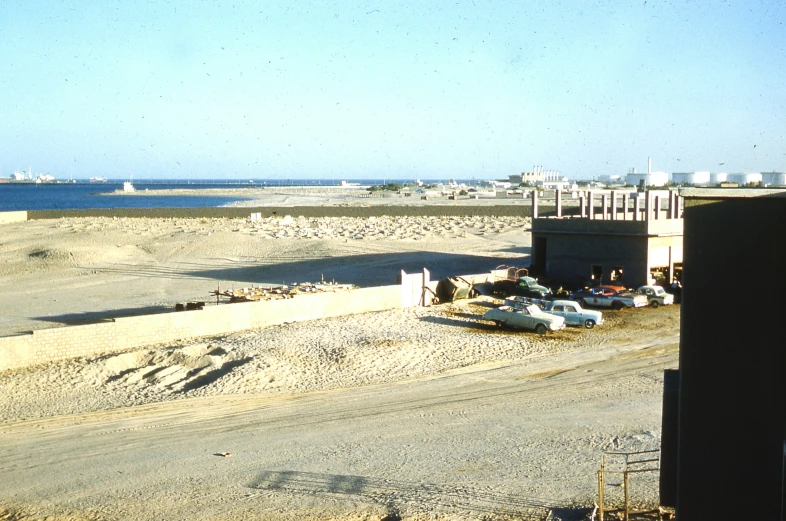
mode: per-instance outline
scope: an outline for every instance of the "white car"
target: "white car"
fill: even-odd
[[[636,292],[647,297],[649,305],[654,308],[656,308],[661,305],[669,305],[674,303],[674,295],[667,293],[662,286],[643,286],[638,288]]]
[[[555,300],[546,304],[544,311],[554,315],[564,317],[566,325],[584,327],[591,330],[595,325],[599,325],[603,324],[603,317],[601,312],[582,308],[577,302],[566,300]]]
[[[544,312],[537,306],[533,304],[519,309],[508,306],[503,306],[491,309],[484,314],[482,318],[493,322],[499,326],[517,327],[534,331],[540,335],[544,335],[550,331],[557,331],[565,328],[565,322],[564,318]]]

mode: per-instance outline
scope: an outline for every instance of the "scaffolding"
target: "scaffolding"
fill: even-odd
[[[625,521],[636,519],[656,519],[660,521],[672,519],[672,513],[659,506],[653,509],[645,510],[635,510],[631,508],[630,476],[645,473],[660,473],[659,460],[659,449],[650,450],[630,452],[623,452],[607,451],[602,455],[600,468],[597,475],[598,483],[598,506],[592,517],[593,521],[597,512],[597,521],[607,521],[613,519],[621,519]],[[606,488],[606,478],[608,474],[622,475],[622,505],[615,508],[611,505],[607,505]],[[608,468],[607,463],[612,467]]]

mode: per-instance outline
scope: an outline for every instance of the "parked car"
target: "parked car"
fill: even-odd
[[[527,276],[511,279],[506,279],[495,281],[492,286],[492,293],[503,297],[504,298],[513,295],[542,299],[549,298],[552,294],[551,288],[538,284],[537,279]]]
[[[576,302],[568,300],[556,300],[548,302],[543,310],[548,313],[565,318],[566,325],[584,327],[591,330],[595,325],[599,325],[603,324],[603,317],[601,312],[582,308],[580,304]]]
[[[637,289],[636,293],[646,296],[651,307],[656,308],[662,305],[669,305],[674,303],[674,295],[667,293],[662,286],[652,285],[654,286],[642,286]]]
[[[532,304],[524,308],[520,309],[504,305],[500,307],[491,309],[483,315],[483,319],[491,321],[500,326],[506,326],[520,328],[534,331],[540,335],[544,335],[550,331],[557,331],[565,328],[565,320],[561,317],[543,312],[538,306]]]
[[[621,286],[598,286],[571,293],[571,299],[583,306],[608,307],[617,310],[627,307],[644,307],[648,305],[648,300],[646,296],[633,293]]]

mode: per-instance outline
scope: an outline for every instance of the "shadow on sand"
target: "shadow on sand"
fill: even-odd
[[[450,512],[472,513],[480,518],[499,516],[504,519],[546,520],[554,508],[552,501],[513,494],[496,493],[485,488],[476,489],[470,485],[448,485],[361,476],[289,471],[266,470],[258,473],[248,486],[253,489],[282,492],[312,496],[328,496],[334,499],[363,500],[380,505],[390,521],[401,519],[397,505],[409,503],[417,503]],[[562,509],[565,514],[571,511]],[[559,519],[573,519],[567,517]]]

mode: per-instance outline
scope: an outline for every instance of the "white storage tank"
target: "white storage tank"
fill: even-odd
[[[727,178],[727,182],[734,182],[739,184],[740,186],[744,186],[750,183],[758,183],[762,181],[762,177],[761,173],[741,173],[739,174],[729,174]]]
[[[786,186],[786,173],[780,172],[770,172],[768,173],[762,173],[762,181],[765,186]]]
[[[727,173],[711,173],[710,176],[710,183],[713,184],[718,184],[723,183],[727,181],[728,175]]]
[[[653,172],[645,174],[633,173],[626,175],[626,184],[638,187],[643,180],[644,186],[651,187],[658,187],[666,185],[669,180],[669,174],[666,172]]]
[[[710,183],[710,172],[701,172],[679,173],[672,173],[672,182],[678,184],[701,185]]]

